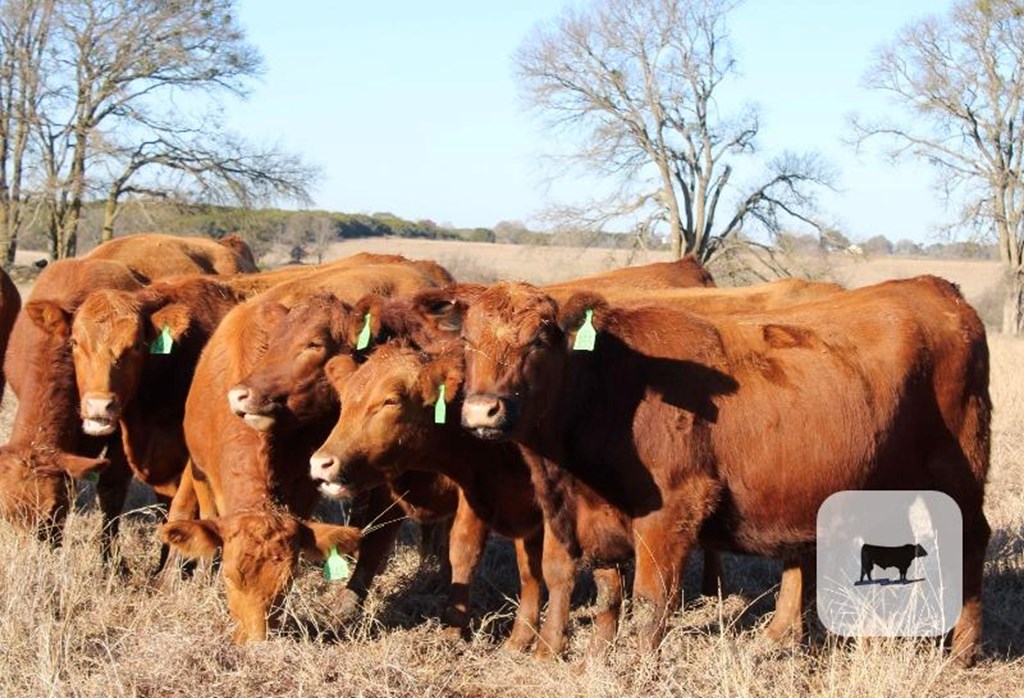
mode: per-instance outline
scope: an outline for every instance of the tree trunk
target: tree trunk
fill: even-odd
[[[1021,334],[1024,317],[1021,313],[1024,313],[1024,269],[1018,269],[1009,273],[1007,293],[1004,300],[1002,330],[1003,334],[1014,336]]]
[[[100,241],[101,243],[109,241],[114,238],[114,225],[117,212],[117,198],[112,195],[108,195],[105,203],[103,224]]]

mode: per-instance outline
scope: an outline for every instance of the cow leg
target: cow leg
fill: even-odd
[[[549,594],[547,610],[534,656],[540,660],[560,656],[567,646],[567,630],[572,590],[574,586],[577,562],[559,540],[545,520],[543,547],[543,575]]]
[[[689,553],[695,542],[695,537],[668,534],[672,527],[665,524],[660,516],[635,530],[636,569],[634,583],[633,615],[638,626],[640,648],[652,651],[657,649],[664,635],[669,615],[679,606],[682,571]]]
[[[952,638],[952,654],[963,666],[971,666],[976,661],[981,642],[982,628],[982,588],[985,556],[991,530],[983,513],[979,511],[974,521],[965,525],[963,535],[963,604],[960,616],[954,628]]]
[[[198,501],[198,484],[193,478],[191,467],[187,464],[176,492],[169,502],[167,517],[168,522],[197,518],[199,506]],[[179,577],[179,572],[194,563],[187,562],[176,548],[170,548],[166,543],[162,545],[160,561],[150,580],[150,586],[157,589],[167,589],[172,584],[173,580]]]
[[[511,633],[503,646],[506,650],[525,651],[531,644],[536,636],[539,622],[542,598],[543,556],[543,529],[539,528],[536,532],[528,537],[515,539],[515,543],[520,581],[520,591],[519,604]]]
[[[442,619],[443,624],[448,626],[446,634],[460,636],[468,631],[470,624],[470,597],[472,580],[484,549],[489,531],[488,525],[475,514],[460,488],[458,506],[450,534],[449,545],[449,555],[451,570],[448,604]]]
[[[811,590],[814,576],[814,557],[809,554],[785,558],[779,593],[773,618],[765,632],[768,638],[775,642],[781,643],[800,642],[803,637],[803,623],[802,614],[804,602]]]
[[[352,525],[361,528],[369,526],[370,530],[364,534],[360,541],[357,560],[353,572],[339,601],[336,610],[341,620],[350,620],[357,615],[373,581],[379,572],[398,535],[402,518],[393,515],[393,501],[389,493],[382,487],[378,487],[365,494],[358,495],[353,505]]]
[[[596,568],[593,572],[597,589],[596,611],[594,621],[594,633],[588,647],[588,655],[592,657],[602,656],[614,642],[618,628],[618,624],[622,603],[622,580],[620,571],[617,566],[608,567]]]
[[[703,596],[717,597],[720,593],[724,595],[725,591],[721,555],[716,551],[704,549],[703,554],[703,562],[701,592]]]
[[[453,522],[446,520],[423,522],[420,526],[420,535],[419,549],[421,570],[425,570],[430,560],[436,560],[438,564],[438,575],[445,587],[451,583],[452,575],[450,544]]]
[[[103,526],[101,534],[101,554],[104,564],[109,564],[113,556],[113,547],[119,530],[120,518],[126,499],[132,473],[119,438],[110,439],[107,456],[110,465],[100,473],[96,489],[103,520]],[[121,560],[119,573],[126,576],[128,572],[126,563]]]

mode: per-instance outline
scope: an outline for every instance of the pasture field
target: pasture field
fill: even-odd
[[[965,671],[940,653],[933,641],[845,641],[826,634],[814,624],[807,644],[783,649],[760,638],[777,593],[779,566],[756,558],[725,556],[726,594],[711,600],[697,595],[699,565],[690,564],[682,611],[674,617],[659,657],[638,656],[629,620],[607,662],[584,662],[593,590],[584,576],[578,585],[572,621],[573,641],[566,661],[541,663],[498,647],[511,621],[518,586],[513,553],[508,541],[492,540],[475,589],[475,630],[468,643],[446,640],[437,630],[445,596],[429,564],[423,571],[411,534],[398,549],[370,594],[363,619],[335,633],[330,602],[338,587],[324,581],[317,566],[309,564],[287,600],[285,627],[266,642],[240,647],[230,644],[230,622],[219,577],[205,569],[167,591],[155,592],[146,584],[158,554],[150,499],[141,487],[132,492],[130,511],[123,519],[121,554],[129,572],[124,578],[102,567],[98,550],[100,515],[94,508],[91,485],[81,484],[78,510],[70,517],[65,546],[53,551],[0,522],[0,696],[526,696],[768,696],[858,696],[1024,696],[1024,342],[990,334],[994,412],[992,466],[985,509],[993,530],[985,572],[985,651],[977,667]],[[491,260],[467,244],[440,246],[407,240],[360,245],[359,249],[399,251],[414,257],[433,257],[459,275],[488,275],[492,265],[507,264],[505,276],[548,281],[614,266],[614,256],[604,249],[563,253],[535,247],[483,251],[523,257]],[[903,259],[903,265],[848,262],[839,268],[851,285],[930,271],[958,281],[972,300],[999,276],[997,264]],[[6,441],[16,402],[8,390],[0,415],[0,440]],[[355,252],[346,242],[329,256]]]

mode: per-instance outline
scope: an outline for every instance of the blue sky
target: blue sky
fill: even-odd
[[[277,143],[322,166],[326,176],[315,193],[317,207],[350,212],[388,211],[410,219],[426,218],[462,227],[491,226],[502,220],[531,220],[546,204],[558,200],[586,199],[586,188],[577,180],[546,184],[540,155],[556,147],[536,118],[522,108],[510,57],[534,24],[557,17],[562,4],[556,0],[496,3],[462,0],[367,2],[316,0],[239,0],[239,20],[265,57],[267,72],[245,103],[229,105],[229,126],[258,141]],[[822,209],[856,240],[876,234],[925,241],[935,238],[932,228],[947,217],[941,200],[933,190],[931,172],[920,164],[889,165],[876,148],[858,154],[842,142],[849,113],[878,114],[887,108],[885,100],[860,86],[872,53],[909,21],[950,7],[950,0],[747,0],[730,18],[732,40],[742,76],[728,87],[727,99],[758,102],[762,112],[761,149],[767,155],[787,150],[820,152],[839,169],[841,193],[822,198]]]

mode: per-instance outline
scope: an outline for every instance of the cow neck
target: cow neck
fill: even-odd
[[[79,443],[78,393],[70,347],[66,341],[56,337],[49,336],[31,359],[33,369],[23,384],[10,441],[50,447],[73,452]]]

